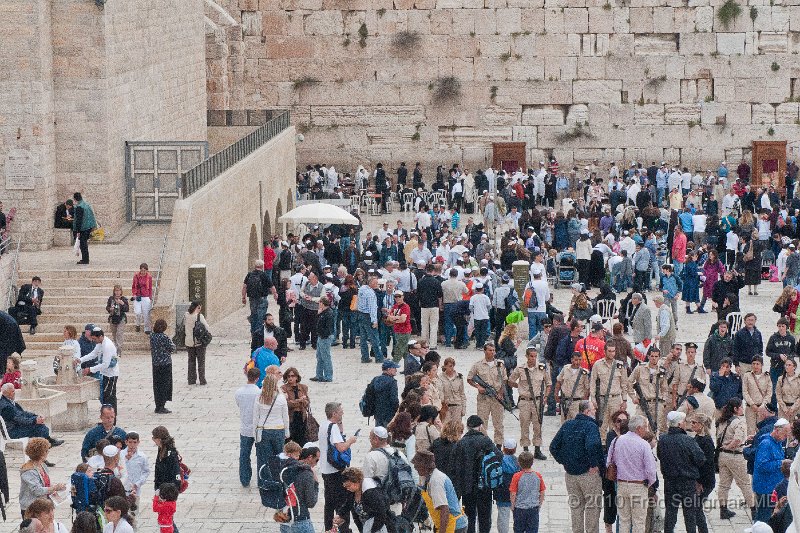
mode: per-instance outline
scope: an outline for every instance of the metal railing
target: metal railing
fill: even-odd
[[[164,238],[161,251],[160,253],[158,270],[154,284],[153,291],[153,298],[152,305],[155,306],[157,300],[160,283],[160,279],[163,267],[164,258],[169,234],[167,233]]]
[[[5,301],[4,310],[12,307],[16,302],[16,287],[18,280],[18,261],[21,242],[21,236],[16,236],[16,246],[12,236],[0,242],[0,252],[7,254],[13,248],[10,258],[11,262],[11,269],[6,293],[4,303]],[[1,255],[0,260],[4,260],[5,255]]]
[[[288,109],[279,112],[271,119],[254,131],[231,145],[210,157],[195,167],[182,174],[182,186],[184,198],[189,196],[262,146],[290,126],[290,117]]]

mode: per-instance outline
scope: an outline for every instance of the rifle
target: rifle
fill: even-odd
[[[520,419],[514,414],[510,405],[508,405],[507,401],[501,400],[498,396],[497,390],[476,374],[472,377],[472,381],[476,384],[485,389],[485,395],[492,398],[498,402],[503,406],[504,410],[508,412],[518,420]]]
[[[599,426],[602,424],[602,420],[605,407],[602,403],[601,400],[602,397],[600,393],[600,382],[598,378],[595,383],[595,390],[596,402],[598,407],[595,416],[595,420]]]
[[[565,420],[568,414],[569,409],[574,398],[579,384],[581,380],[584,375],[585,370],[579,367],[578,375],[574,384],[571,390],[569,397],[562,400],[562,413],[564,414]]]
[[[651,415],[647,401],[644,396],[640,385],[641,384],[637,383],[633,385],[633,388],[639,398],[639,404],[647,419],[653,432],[656,433],[657,431],[657,424],[655,424]]]
[[[682,395],[680,395],[676,403],[676,410],[682,404],[686,397],[688,393],[688,385],[695,377],[698,366],[696,364],[694,368],[693,368],[688,381],[687,380],[687,385]]]
[[[545,401],[544,393],[545,391],[545,379],[543,378],[540,385],[540,397],[538,409],[538,421],[541,428],[543,419],[543,413],[544,413],[543,409]]]

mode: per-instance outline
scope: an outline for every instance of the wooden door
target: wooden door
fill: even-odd
[[[785,185],[786,163],[787,158],[786,153],[787,141],[753,141],[752,163],[752,175],[751,184],[755,187],[762,187],[774,186],[779,190],[783,190]]]
[[[492,144],[493,150],[493,161],[492,166],[496,169],[501,169],[509,173],[515,172],[521,168],[526,171],[526,142],[501,142]]]

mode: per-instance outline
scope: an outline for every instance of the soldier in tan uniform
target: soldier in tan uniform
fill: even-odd
[[[589,371],[581,367],[582,356],[580,352],[573,352],[570,366],[564,366],[557,377],[555,388],[554,396],[561,404],[561,413],[562,423],[573,418],[577,415],[580,401],[589,398]]]
[[[763,372],[763,359],[757,356],[753,358],[751,365],[751,371],[745,373],[742,380],[742,389],[745,406],[745,416],[748,435],[754,435],[756,431],[756,427],[759,408],[764,407],[771,401],[772,393],[772,384],[769,373]]]
[[[776,389],[776,396],[779,412],[779,417],[790,421],[794,420],[800,408],[800,376],[797,372],[797,366],[794,359],[789,358],[784,363],[784,375],[777,380]]]
[[[679,343],[672,343],[669,347],[669,352],[667,352],[661,362],[662,367],[665,369],[667,377],[667,382],[670,393],[670,406],[676,405],[677,396],[674,393],[674,385],[679,376],[679,370],[681,357],[683,346]],[[659,346],[659,348],[664,349]]]
[[[444,367],[439,379],[439,383],[441,395],[442,405],[441,420],[445,423],[451,420],[461,421],[465,415],[466,401],[464,386],[464,376],[455,370],[455,360],[451,357],[447,357],[444,361]]]
[[[647,418],[650,423],[650,430],[655,431],[655,425],[659,433],[667,432],[667,401],[669,390],[667,383],[667,372],[665,368],[659,365],[661,355],[660,351],[653,346],[650,351],[647,365],[641,364],[636,367],[629,378],[632,401],[637,405],[637,413]],[[636,389],[640,390],[642,394],[642,399]],[[644,408],[643,401],[647,407],[647,413]]]
[[[747,464],[742,452],[747,436],[747,431],[742,402],[740,398],[733,398],[722,408],[722,414],[718,422],[716,437],[717,442],[721,444],[719,459],[719,483],[717,487],[721,518],[728,519],[733,515],[728,510],[728,496],[732,481],[736,482],[744,497],[749,508],[754,509],[754,499],[749,476],[747,472]]]
[[[428,380],[427,390],[431,403],[440,413],[442,409],[441,386],[441,382],[438,377],[438,372],[439,364],[432,361],[428,361],[423,364],[422,369],[423,376],[427,376]]]
[[[598,406],[598,416],[602,416],[602,424],[600,428],[601,437],[605,444],[605,436],[612,424],[611,416],[619,409],[626,410],[627,404],[628,386],[627,375],[623,363],[615,359],[616,346],[606,344],[605,349],[605,356],[593,365],[590,378],[590,393]]]
[[[519,396],[518,403],[521,428],[521,436],[520,443],[526,452],[531,442],[535,448],[534,457],[539,460],[546,460],[546,456],[539,450],[542,443],[542,430],[539,412],[549,394],[552,384],[550,374],[547,370],[546,364],[537,362],[537,350],[533,348],[526,348],[527,366],[515,368],[509,379],[508,385],[519,389]],[[532,441],[529,437],[529,430],[532,425]]]
[[[494,431],[494,443],[502,445],[504,438],[503,412],[504,408],[502,402],[504,398],[506,369],[502,362],[495,359],[496,348],[493,343],[487,342],[484,348],[484,358],[474,364],[467,375],[467,382],[472,386],[478,389],[477,408],[477,414],[484,422],[484,431],[488,436],[488,423],[491,416]],[[474,381],[474,376],[478,376],[495,390],[496,398],[489,397],[485,388]]]
[[[676,409],[680,405],[687,395],[687,386],[692,379],[696,379],[704,383],[708,379],[705,367],[700,363],[696,361],[697,345],[693,342],[688,342],[685,344],[686,352],[686,362],[678,365],[673,376],[672,387],[672,396],[677,398],[676,403],[672,405],[672,410]]]

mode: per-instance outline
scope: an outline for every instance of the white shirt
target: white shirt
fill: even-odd
[[[546,312],[546,304],[550,297],[550,291],[546,281],[547,280],[542,279],[531,281],[528,285],[530,287],[535,291],[538,302],[538,307],[529,309],[529,312],[537,312],[542,313]]]
[[[267,404],[260,403],[260,396],[256,398],[253,403],[253,417],[252,421],[254,428],[254,435],[256,443],[260,442],[262,433],[262,429],[283,429],[286,437],[290,437],[289,426],[288,404],[285,395],[278,391],[273,403]]]
[[[681,182],[681,175],[676,169],[668,176],[668,184],[669,190],[676,188],[680,188]]]
[[[475,293],[470,299],[469,305],[471,314],[474,320],[489,320],[489,311],[491,307],[491,302],[486,294],[482,293]]]
[[[367,478],[377,477],[382,480],[385,479],[388,474],[389,464],[389,460],[381,450],[383,450],[391,456],[395,453],[395,449],[388,445],[380,449],[375,449],[368,452],[365,456],[362,469],[364,477]]]
[[[686,172],[681,175],[681,187],[684,189],[690,189],[691,187],[691,181],[692,177],[690,173]]]
[[[150,471],[149,462],[147,458],[141,451],[137,449],[136,453],[132,455],[130,459],[127,459],[128,449],[126,448],[120,452],[120,460],[123,467],[127,473],[126,483],[124,483],[125,488],[128,493],[132,490],[133,486],[140,488],[144,486],[149,476]]]
[[[80,358],[81,363],[97,359],[100,361],[97,365],[90,367],[90,373],[100,372],[100,374],[106,377],[119,377],[119,360],[116,347],[114,343],[108,336],[104,336],[103,341],[95,345],[94,350],[85,356]]]
[[[295,293],[295,294],[299,295],[302,287],[307,281],[307,277],[301,273],[298,272],[291,276],[290,279],[291,286]]]
[[[737,199],[737,195],[732,192],[724,196],[722,202],[722,207],[721,211],[723,216],[727,216],[733,208]]]
[[[419,247],[415,248],[411,253],[411,258],[413,263],[425,262],[427,264],[432,257],[430,250],[424,246],[420,251]]]
[[[346,442],[340,431],[338,424],[334,423],[327,419],[325,423],[320,424],[318,439],[318,445],[320,452],[319,470],[321,474],[332,474],[339,471],[328,462],[327,457],[328,450],[327,435],[328,429],[332,424],[331,431],[330,440],[332,444]]]
[[[737,250],[739,242],[739,238],[735,231],[729,231],[726,235],[726,250],[734,251]]]
[[[253,417],[253,408],[255,399],[260,395],[261,390],[256,384],[246,384],[235,391],[235,400],[240,412],[240,435],[250,437],[254,434]]]
[[[109,522],[103,529],[103,533],[134,533],[132,526],[122,517],[115,528],[113,523]]]
[[[541,263],[538,263],[534,261],[531,265],[529,271],[529,275],[531,282],[534,278],[535,274],[540,273],[544,276],[545,269],[545,265]]]
[[[761,195],[760,204],[761,208],[763,209],[767,209],[771,210],[772,209],[771,204],[768,193],[765,193]]]
[[[628,257],[632,257],[636,250],[636,244],[634,240],[629,236],[625,236],[620,242],[620,250],[624,250],[628,253]]]
[[[705,232],[706,228],[707,216],[705,215],[698,215],[696,214],[692,216],[693,222],[693,232]]]
[[[432,223],[431,217],[428,212],[423,211],[419,212],[415,215],[415,220],[420,230],[423,230],[430,227]]]

